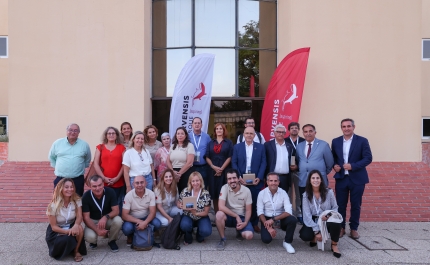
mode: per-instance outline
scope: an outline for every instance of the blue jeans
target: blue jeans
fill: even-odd
[[[153,190],[153,178],[151,173],[147,175],[144,175],[145,179],[147,183],[146,188],[150,190]],[[134,188],[133,184],[134,182],[135,176],[131,176],[129,177],[130,181],[130,187]]]
[[[212,228],[210,220],[208,216],[200,218],[199,220],[194,220],[188,216],[184,215],[183,214],[182,219],[180,225],[181,230],[185,233],[184,240],[186,243],[191,244],[193,240],[192,233],[193,227],[197,227],[197,229],[196,240],[199,242],[203,242],[205,237],[206,237],[210,236],[212,232]]]
[[[136,224],[131,222],[125,221],[122,226],[122,230],[124,235],[127,236],[133,235],[136,230]],[[153,230],[156,231],[161,227],[161,222],[156,218],[155,218],[149,223],[154,227]],[[143,221],[147,219],[147,217],[143,218],[139,219]]]
[[[119,216],[123,215],[122,214],[122,208],[125,195],[126,187],[127,186],[124,186],[116,188],[111,188],[114,190],[117,197],[117,200],[119,208]]]

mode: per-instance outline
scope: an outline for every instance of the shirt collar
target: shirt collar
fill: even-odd
[[[244,142],[247,147],[253,146],[253,141],[249,146],[246,141]]]
[[[132,192],[133,197],[142,198],[139,196],[138,196],[134,188],[133,190],[133,194]],[[148,195],[147,188],[145,188],[145,192],[143,196],[142,197],[143,198]]]
[[[284,146],[285,144],[285,139],[282,144],[279,144],[276,140],[275,138],[275,144],[277,145]]]
[[[236,194],[240,194],[238,193],[242,192],[242,187],[244,187],[240,184],[237,185],[240,185],[240,189],[238,190]],[[228,189],[230,192],[234,192],[235,191],[231,189],[231,187],[227,184],[228,185]]]
[[[343,142],[352,141],[354,134],[353,134],[350,139],[346,140],[343,136]]]

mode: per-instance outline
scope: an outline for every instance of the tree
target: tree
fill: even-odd
[[[255,86],[255,95],[258,96],[259,94],[259,50],[251,50],[254,48],[259,48],[259,22],[257,22],[252,20],[244,26],[243,25],[244,31],[243,33],[239,32],[239,47],[248,49],[239,49],[239,60],[238,64],[239,68],[239,74],[238,78],[239,84],[239,96],[244,97],[250,97],[250,90],[251,76],[254,76]]]

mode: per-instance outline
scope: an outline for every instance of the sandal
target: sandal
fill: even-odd
[[[339,244],[336,242],[332,242],[331,245],[332,246],[331,251],[333,252],[333,256],[337,257],[335,258],[339,258],[341,257],[341,253],[333,251],[333,246],[337,246]]]
[[[183,243],[186,247],[187,246],[190,244],[184,241]]]
[[[75,254],[74,259],[75,262],[81,262],[83,259],[82,255],[80,253],[76,253],[78,254]]]

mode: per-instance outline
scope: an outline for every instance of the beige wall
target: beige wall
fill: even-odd
[[[67,123],[76,122],[81,126],[81,138],[90,142],[93,152],[103,130],[109,125],[119,126],[122,121],[130,121],[136,131],[150,122],[151,115],[150,94],[151,32],[150,24],[151,0],[92,0],[67,1],[47,0],[15,0],[9,2],[9,34],[10,53],[9,64],[10,118],[9,122],[10,132],[9,160],[29,161],[46,160],[50,146],[55,139],[65,136]]]
[[[340,120],[347,117],[354,118],[356,122],[356,133],[367,137],[370,142],[375,161],[421,161],[421,127],[420,123],[421,113],[421,63],[419,56],[421,49],[421,0],[398,1],[388,0],[327,0],[323,1],[303,0],[278,1],[278,61],[294,49],[307,46],[311,47],[300,120],[300,124],[313,123],[317,129],[317,137],[330,142],[335,137],[341,135]]]
[[[422,79],[422,95],[421,102],[422,112],[422,116],[430,117],[430,61],[422,61],[421,63],[422,69],[421,73]],[[421,37],[424,38],[430,39],[430,0],[422,0],[422,20]]]
[[[8,3],[8,29],[10,49],[9,68],[9,108],[10,144],[9,159],[23,161],[46,160],[49,147],[55,139],[65,136],[65,128],[68,123],[75,122],[81,125],[81,137],[89,142],[93,150],[104,128],[109,125],[119,126],[122,121],[130,121],[136,130],[151,122],[150,82],[151,74],[151,0],[86,0],[68,1],[46,0],[13,0]],[[305,0],[278,0],[278,62],[292,50],[307,46],[311,48],[300,123],[312,123],[316,125],[319,138],[329,141],[340,134],[339,121],[348,116],[356,120],[356,133],[368,137],[374,154],[374,161],[421,161],[421,116],[430,111],[420,102],[427,103],[430,80],[428,63],[421,61],[421,38],[429,33],[429,0],[327,0],[323,1]],[[0,77],[0,85],[5,81]]]
[[[9,103],[8,96],[8,58],[0,58],[0,116],[8,115],[8,107]],[[8,0],[0,0],[0,36],[8,36]]]

